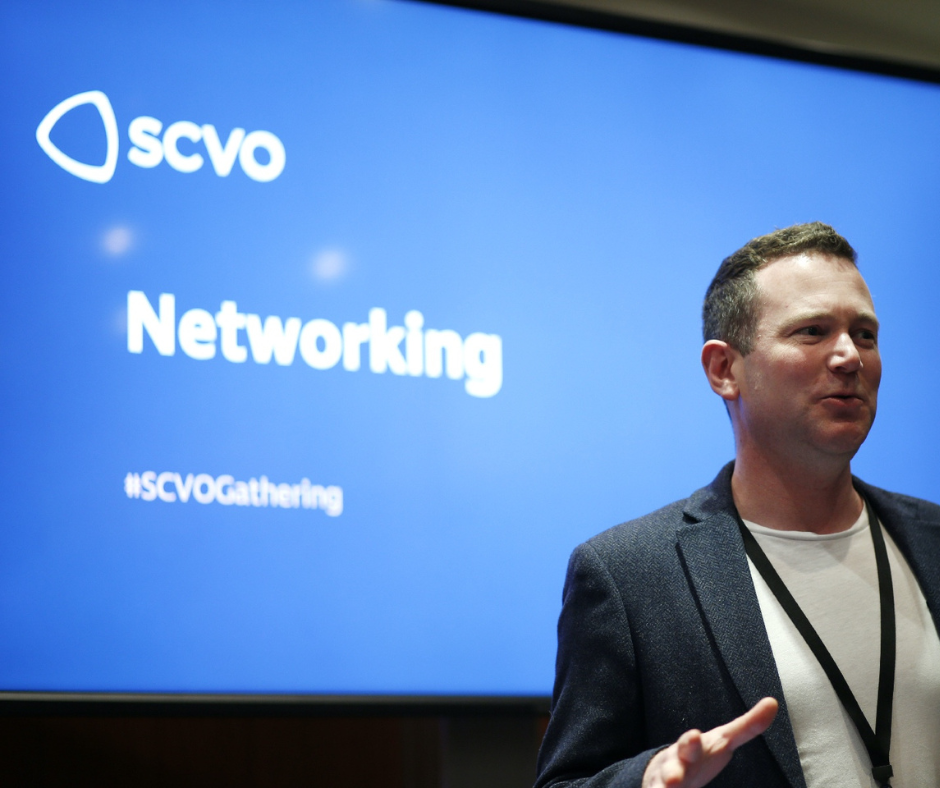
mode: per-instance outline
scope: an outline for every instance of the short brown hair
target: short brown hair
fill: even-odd
[[[850,244],[829,225],[818,222],[790,226],[753,239],[740,249],[723,260],[706,293],[702,312],[704,341],[718,339],[728,343],[745,355],[751,351],[757,324],[758,291],[755,276],[757,271],[775,260],[812,251],[844,259],[856,264],[857,254]]]

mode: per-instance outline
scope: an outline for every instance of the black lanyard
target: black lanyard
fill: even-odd
[[[846,680],[826,647],[756,540],[735,509],[735,513],[747,554],[811,650],[826,674],[843,706],[855,725],[867,749],[872,765],[872,776],[879,785],[887,785],[893,773],[889,758],[895,674],[896,638],[894,596],[892,578],[884,539],[879,522],[868,500],[862,495],[866,507],[875,555],[879,585],[881,616],[881,649],[876,721],[876,730],[872,730]]]

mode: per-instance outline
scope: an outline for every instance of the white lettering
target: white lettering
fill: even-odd
[[[419,311],[411,310],[405,316],[404,320],[407,330],[405,342],[407,367],[408,374],[412,376],[421,376],[424,368],[422,342],[422,328],[424,324],[424,317]]]
[[[215,479],[215,500],[222,505],[231,505],[237,502],[237,496],[234,477],[227,475],[221,475]]]
[[[132,353],[143,353],[143,331],[146,330],[158,352],[164,356],[172,356],[175,352],[175,297],[171,294],[160,294],[159,299],[159,316],[154,311],[152,306],[143,291],[129,291],[127,299],[127,341],[128,351]]]
[[[259,182],[270,182],[279,176],[284,168],[286,160],[286,153],[283,145],[278,137],[267,131],[253,131],[244,138],[239,151],[239,161],[243,170],[248,177]],[[266,164],[259,163],[255,156],[255,151],[259,148],[263,148],[268,152],[269,160]]]
[[[216,477],[205,473],[186,475],[185,481],[180,473],[146,471],[140,474],[130,472],[124,477],[123,486],[128,498],[150,502],[158,498],[167,503],[188,503],[190,498],[203,505],[216,503],[227,506],[273,507],[283,509],[320,509],[333,518],[343,513],[343,489],[338,486],[312,485],[308,478],[303,478],[299,484],[279,483],[270,482],[263,474],[258,482],[254,477],[247,482],[234,479],[233,475],[223,474]],[[171,481],[176,486],[176,493],[167,488]]]
[[[193,474],[188,474],[184,482],[179,474],[177,473],[172,475],[180,501],[184,503],[188,501],[193,487]]]
[[[387,318],[386,311],[381,308],[372,308],[369,313],[370,339],[370,369],[376,373],[384,373],[388,368],[393,374],[404,375],[407,371],[407,366],[399,347],[405,336],[405,328],[395,326],[387,329]]]
[[[285,325],[278,316],[270,316],[266,318],[263,327],[259,315],[247,314],[245,326],[253,358],[256,363],[266,364],[270,362],[273,353],[277,364],[287,366],[293,363],[301,327],[301,320],[297,318],[288,318]]]
[[[215,479],[211,476],[207,474],[198,474],[193,482],[192,494],[194,499],[201,504],[208,504],[212,503],[216,495]]]
[[[427,376],[434,378],[440,377],[444,368],[443,358],[446,350],[446,372],[448,379],[460,379],[464,376],[463,359],[464,352],[462,338],[454,331],[428,329],[425,333],[425,340],[426,352],[425,359]]]
[[[343,510],[343,492],[341,488],[333,486],[323,487],[317,485],[312,488],[319,502],[319,508],[323,509],[329,516],[339,516]]]
[[[213,358],[216,353],[217,328],[212,314],[202,309],[190,309],[179,320],[178,337],[180,348],[190,357],[199,360],[208,360]]]
[[[326,504],[324,508],[328,516],[336,517],[342,514],[344,506],[343,497],[343,491],[341,487],[331,485],[327,487],[325,491],[326,495]]]
[[[250,490],[249,485],[242,481],[237,481],[234,483],[235,495],[235,504],[239,506],[247,506],[251,505]],[[221,504],[224,502],[217,498]]]
[[[157,496],[156,479],[156,473],[152,471],[148,471],[141,474],[141,483],[142,487],[141,498],[146,501],[151,501],[155,500]]]
[[[177,121],[169,126],[163,134],[163,150],[167,163],[176,170],[183,173],[191,173],[200,169],[205,161],[200,153],[194,153],[187,155],[181,154],[177,147],[178,140],[185,137],[194,143],[200,141],[202,137],[202,129],[197,125],[189,121]]]
[[[472,333],[464,341],[464,365],[466,372],[465,390],[472,396],[484,398],[494,396],[501,388],[503,379],[502,364],[502,345],[500,336],[480,333]]]
[[[161,121],[149,116],[141,116],[134,119],[129,126],[128,135],[134,147],[129,150],[128,155],[129,161],[139,167],[146,168],[152,168],[158,166],[164,158],[163,148],[158,136],[162,129],[163,125]]]
[[[149,115],[142,115],[130,121],[127,132],[131,145],[127,157],[133,165],[143,168],[155,168],[164,160],[178,172],[191,173],[201,169],[206,159],[197,151],[185,153],[179,149],[180,140],[185,139],[194,145],[202,142],[215,172],[221,178],[230,174],[237,158],[247,177],[259,182],[271,182],[283,172],[286,161],[286,152],[282,141],[270,131],[258,130],[247,133],[245,129],[237,127],[230,132],[224,146],[215,125],[209,124],[198,125],[188,120],[175,121],[165,128],[162,121]],[[71,174],[84,180],[102,184],[110,181],[115,173],[119,151],[119,134],[116,115],[108,98],[103,92],[95,90],[76,94],[58,103],[40,122],[35,134],[38,145],[54,162]],[[81,162],[67,155],[53,143],[50,136],[54,127],[65,114],[84,104],[93,105],[101,117],[106,145],[105,163],[99,165]],[[259,159],[258,150],[265,151]]]
[[[343,353],[343,341],[339,329],[330,321],[323,319],[314,319],[305,324],[300,335],[300,350],[302,358],[312,368],[321,370],[330,369],[338,363]],[[322,338],[323,344],[323,350],[319,346],[319,342]]]
[[[216,129],[212,124],[205,124],[201,127],[204,142],[211,163],[217,175],[221,177],[227,177],[231,171],[246,134],[245,129],[236,128],[231,131],[224,147],[222,145]]]
[[[169,502],[175,502],[177,497],[175,493],[166,490],[165,485],[179,475],[169,472],[163,472],[157,477],[156,481],[157,495],[162,501]]]
[[[246,315],[238,312],[236,302],[232,301],[223,301],[215,318],[217,324],[221,332],[221,351],[224,358],[232,363],[241,363],[247,360],[247,348],[238,344],[238,330],[246,328]]]
[[[174,355],[177,337],[183,353],[196,360],[210,360],[216,356],[217,344],[223,358],[236,364],[247,361],[249,348],[255,364],[269,364],[272,358],[281,366],[293,365],[299,348],[301,358],[313,369],[328,370],[340,363],[348,372],[361,369],[362,344],[369,343],[369,368],[374,372],[416,377],[463,379],[465,391],[473,397],[488,398],[497,394],[503,386],[503,353],[501,336],[476,331],[463,339],[455,330],[426,328],[423,313],[412,309],[404,315],[405,326],[388,326],[387,310],[377,307],[368,310],[369,323],[344,322],[341,332],[335,323],[320,317],[303,323],[297,316],[284,319],[272,314],[262,321],[260,315],[240,313],[236,301],[224,300],[216,314],[197,308],[186,311],[174,327],[175,295],[160,294],[158,313],[142,291],[128,291],[128,351],[142,354],[145,330],[161,355]],[[278,505],[280,492],[269,492],[265,478],[250,480],[240,494],[237,487],[223,494],[228,497],[239,496],[245,505]],[[240,344],[239,331],[246,330],[247,345]],[[129,489],[135,490],[138,480],[131,480]],[[264,499],[264,504],[254,504],[255,498]],[[140,479],[141,490],[146,490],[145,481]]]
[[[369,341],[370,333],[370,324],[360,324],[348,322],[343,325],[343,368],[349,371],[358,371],[361,366],[361,345]]]

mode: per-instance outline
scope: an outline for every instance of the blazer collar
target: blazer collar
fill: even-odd
[[[940,514],[937,507],[921,500],[892,493],[867,484],[858,479],[854,479],[856,485],[869,499],[876,513],[906,559],[919,584],[936,627],[940,632]]]
[[[715,479],[707,486],[696,491],[685,501],[684,512],[687,521],[696,522],[701,522],[716,514],[733,512],[734,505],[731,487],[731,480],[735,462],[731,461],[722,467]]]
[[[728,463],[710,485],[696,492],[687,500],[684,513],[686,522],[677,532],[678,546],[687,575],[706,627],[709,631],[745,706],[749,708],[765,696],[776,697],[780,703],[780,709],[774,722],[762,738],[793,788],[806,788],[782,687],[761,613],[736,519],[730,483],[734,463]]]
[[[734,462],[724,466],[712,483],[694,493],[686,502],[684,509],[685,524],[677,530],[678,545],[692,590],[698,600],[702,616],[744,704],[749,707],[765,696],[775,696],[780,702],[780,712],[763,738],[793,788],[806,788],[779,677],[757,599],[736,520],[731,484]],[[936,626],[940,631],[940,515],[937,508],[917,499],[888,492],[854,479],[856,486],[869,498],[876,513],[906,558],[919,583]]]

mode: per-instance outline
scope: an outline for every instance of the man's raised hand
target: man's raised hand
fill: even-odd
[[[642,788],[700,788],[708,783],[727,765],[736,749],[761,734],[770,726],[778,711],[778,701],[767,696],[743,715],[725,724],[703,733],[697,730],[686,731],[674,744],[656,754],[649,763],[643,777]]]

